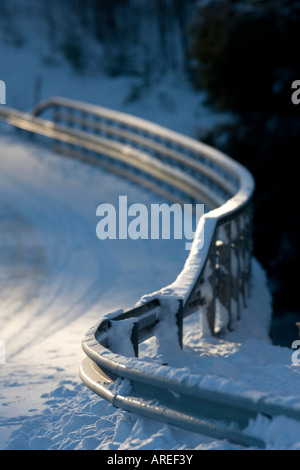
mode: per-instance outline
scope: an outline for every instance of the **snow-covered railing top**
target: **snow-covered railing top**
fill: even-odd
[[[214,436],[224,435],[224,431],[210,424],[206,425],[195,416],[196,408],[191,411],[188,403],[200,399],[213,411],[215,399],[232,409],[237,406],[236,416],[242,416],[246,408],[252,410],[254,405],[250,403],[238,403],[236,398],[207,395],[203,391],[169,378],[165,368],[162,373],[159,364],[146,364],[136,357],[128,357],[115,349],[115,335],[120,333],[128,343],[131,356],[138,356],[139,343],[156,333],[158,324],[163,325],[167,321],[172,341],[177,330],[178,342],[182,346],[184,318],[197,311],[206,319],[212,336],[225,328],[233,329],[250,294],[252,238],[252,199],[254,188],[254,181],[247,169],[223,153],[198,141],[139,118],[108,109],[61,98],[50,98],[36,106],[31,113],[24,113],[0,105],[0,118],[21,129],[50,138],[59,152],[98,165],[145,186],[166,198],[179,203],[203,203],[208,210],[199,220],[192,245],[182,271],[172,284],[140,299],[134,307],[125,311],[119,310],[105,316],[99,323],[88,331],[82,342],[83,349],[87,356],[81,366],[80,375],[84,383],[95,392],[116,406],[192,430]],[[128,379],[134,394],[130,398],[109,387],[117,378]],[[231,440],[252,445],[254,441],[228,428],[225,435]],[[152,393],[164,403],[162,408],[142,398]]]

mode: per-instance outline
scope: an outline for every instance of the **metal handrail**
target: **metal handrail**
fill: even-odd
[[[112,322],[132,321],[131,338],[134,354],[138,357],[138,344],[155,333],[155,327],[167,310],[170,320],[175,320],[178,331],[178,341],[182,347],[183,329],[183,319],[201,308],[207,319],[212,335],[217,333],[215,321],[217,301],[226,309],[228,318],[225,327],[232,329],[236,319],[240,318],[242,307],[246,305],[247,297],[250,293],[252,238],[252,199],[254,188],[254,181],[247,169],[223,153],[198,141],[142,119],[119,112],[62,98],[53,97],[39,104],[28,114],[0,106],[0,117],[16,127],[51,138],[57,151],[96,164],[129,178],[172,200],[205,203],[210,210],[200,218],[190,252],[182,271],[173,283],[152,294],[143,296],[132,309],[105,316],[97,326],[92,328],[83,340],[82,346],[88,358],[81,366],[80,374],[83,381],[98,394],[126,409],[142,412],[143,407],[137,398],[130,400],[113,398],[108,385],[118,377],[126,378],[137,386],[145,381],[141,360],[135,359],[134,365],[125,357],[109,351]],[[191,415],[179,416],[176,411],[168,410],[166,421],[190,428]],[[174,384],[166,379],[166,386],[175,391]],[[156,411],[147,405],[147,409],[153,417]],[[41,118],[42,113],[47,115],[47,120]]]
[[[201,142],[135,116],[105,108],[59,97],[52,97],[36,105],[32,111],[32,116],[38,116],[51,110],[54,110],[53,120],[57,122],[64,117],[69,127],[73,126],[76,121],[84,130],[95,128],[105,122],[119,126],[123,126],[123,131],[129,139],[134,135],[137,142],[131,141],[131,144],[134,148],[136,143],[141,143],[144,136],[144,142],[148,141],[148,150],[155,150],[155,139],[162,143],[163,141],[171,144],[172,157],[175,158],[176,152],[172,145],[173,144],[183,147],[193,153],[193,156],[200,156],[210,164],[214,164],[223,169],[228,180],[233,180],[239,185],[242,171],[246,169],[235,161],[221,152]],[[110,126],[109,133],[113,136],[120,135],[121,129],[117,127]],[[63,117],[61,109],[69,110]],[[189,157],[185,156],[185,165],[189,161]],[[195,158],[190,159],[191,164],[195,164]],[[81,112],[80,117],[75,115],[76,112]],[[95,121],[88,119],[91,115]],[[200,170],[205,171],[204,164]],[[140,131],[145,134],[143,136],[139,135]],[[206,165],[206,172],[210,166]],[[215,172],[214,177],[218,177]]]
[[[0,107],[0,116],[14,126],[49,137],[56,141],[56,148],[64,153],[82,158],[84,152],[94,152],[127,164],[128,166],[140,170],[142,174],[130,174],[128,168],[112,167],[108,162],[100,162],[108,168],[133,179],[166,196],[182,202],[186,197],[195,202],[205,202],[208,207],[213,209],[202,217],[199,223],[191,251],[187,259],[183,270],[173,284],[152,295],[161,296],[171,292],[182,300],[181,318],[178,322],[180,330],[183,318],[199,308],[206,301],[201,294],[201,286],[205,280],[205,269],[209,261],[213,268],[213,298],[206,302],[206,310],[212,334],[214,334],[215,301],[218,296],[227,307],[229,318],[228,326],[232,328],[233,320],[231,300],[234,293],[238,312],[236,316],[240,316],[240,290],[245,304],[245,290],[249,290],[251,271],[251,201],[255,183],[250,173],[241,165],[223,153],[204,144],[148,121],[116,111],[63,98],[53,97],[39,104],[30,113],[24,113],[5,107]],[[100,122],[107,128],[109,122],[109,138],[94,133],[100,130],[95,124]],[[231,267],[233,254],[237,254],[238,274],[232,272]],[[42,119],[38,116],[53,110],[53,121]],[[174,196],[170,187],[174,187],[181,192],[180,197]],[[202,182],[194,176],[203,174],[207,179]],[[238,227],[233,237],[232,226],[235,220]],[[225,234],[226,241],[220,240],[220,228]],[[221,196],[215,189],[219,186],[226,194]],[[161,188],[160,181],[171,185],[167,188]],[[133,316],[134,310],[130,309],[126,316]],[[145,296],[140,302],[145,303],[149,297]],[[128,136],[125,144],[119,140]],[[95,163],[95,158],[84,156]],[[57,146],[58,141],[67,146]],[[152,176],[152,182],[144,174]],[[73,127],[79,124],[81,129]],[[167,163],[162,157],[167,156]],[[156,157],[150,154],[155,151]],[[178,336],[182,338],[182,330]],[[60,124],[62,118],[65,122]],[[224,276],[226,269],[228,274]]]

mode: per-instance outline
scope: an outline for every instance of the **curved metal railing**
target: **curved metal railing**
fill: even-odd
[[[181,203],[204,203],[207,209],[206,213],[200,218],[190,252],[182,271],[172,284],[140,299],[133,308],[106,315],[99,324],[91,328],[83,340],[82,346],[87,356],[81,367],[80,374],[84,383],[97,393],[117,406],[194,430],[216,436],[225,434],[213,426],[205,429],[194,407],[192,413],[188,412],[187,396],[199,401],[202,391],[167,378],[165,367],[162,375],[160,364],[154,364],[151,374],[138,357],[139,344],[150,336],[155,335],[156,325],[166,316],[177,324],[178,340],[182,347],[184,318],[199,310],[205,315],[212,335],[225,328],[232,329],[250,295],[252,236],[252,201],[254,182],[250,173],[241,165],[219,151],[198,141],[139,118],[115,111],[62,98],[50,98],[36,106],[31,113],[24,113],[0,106],[0,117],[16,127],[51,138],[57,151],[101,166],[133,180],[170,200]],[[110,350],[115,324],[124,326],[127,321],[129,340],[133,350],[133,357],[128,358]],[[134,396],[125,397],[111,390],[111,384],[118,378],[129,380]],[[161,397],[164,408],[154,406],[139,397],[139,390],[144,398],[152,392]],[[218,399],[224,416],[229,402],[232,410],[232,401],[219,395]],[[238,442],[245,442],[244,438],[233,435],[227,429],[227,435]],[[208,404],[212,398],[207,396],[203,400]],[[174,401],[176,395],[182,398]]]
[[[203,203],[209,211],[200,220],[192,248],[182,272],[174,283],[156,294],[156,300],[161,295],[165,296],[170,292],[182,302],[178,320],[180,342],[182,342],[182,319],[201,307],[206,313],[212,334],[216,333],[216,310],[225,312],[228,327],[233,328],[235,319],[240,318],[240,314],[250,290],[251,268],[251,248],[252,212],[251,205],[254,183],[252,176],[245,168],[224,154],[200,142],[139,118],[123,113],[62,98],[51,98],[35,106],[32,116],[49,115],[57,127],[71,129],[73,134],[90,142],[97,142],[88,156],[86,150],[84,155],[108,168],[144,185],[171,200],[179,202]],[[82,147],[60,142],[56,144],[56,149],[69,155],[83,157]],[[135,341],[135,350],[137,353],[137,342],[144,339],[143,328],[140,324],[139,331],[140,339]],[[131,309],[121,318],[135,316],[139,310]],[[148,306],[152,305],[152,296],[141,299],[143,305],[148,301]],[[211,289],[203,288],[205,282]]]

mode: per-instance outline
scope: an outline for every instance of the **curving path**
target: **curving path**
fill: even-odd
[[[79,317],[86,316],[89,311],[97,311],[98,315],[117,305],[130,305],[146,292],[159,287],[161,283],[172,280],[172,272],[181,270],[186,253],[182,249],[184,240],[176,240],[170,243],[166,241],[118,241],[112,240],[100,241],[96,235],[96,206],[103,202],[116,202],[119,194],[128,194],[128,201],[150,203],[155,197],[149,192],[98,168],[91,168],[84,164],[56,155],[42,147],[30,144],[25,140],[8,137],[1,139],[0,174],[0,232],[1,310],[0,323],[2,340],[6,342],[8,359],[43,338],[66,326]]]

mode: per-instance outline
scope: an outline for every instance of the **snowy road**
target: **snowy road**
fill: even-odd
[[[0,180],[1,212],[1,275],[7,290],[1,292],[1,300],[5,300],[1,322],[1,334],[6,343],[9,358],[18,354],[43,332],[43,337],[51,335],[84,314],[88,326],[87,312],[96,309],[97,315],[119,305],[126,307],[136,302],[143,293],[160,287],[171,280],[181,269],[186,253],[179,249],[183,246],[183,241],[178,240],[171,244],[165,241],[144,243],[129,240],[121,241],[110,240],[100,241],[96,236],[96,208],[99,203],[106,202],[116,203],[119,194],[127,194],[130,201],[142,201],[149,204],[154,196],[114,176],[106,174],[98,168],[92,168],[51,153],[41,147],[26,145],[26,150],[22,149],[23,141],[13,144],[7,139],[1,142],[1,171]],[[14,318],[14,322],[7,322],[8,318]],[[178,250],[178,256],[172,256]],[[32,333],[27,335],[27,328]]]
[[[97,168],[93,168],[57,155],[22,138],[18,140],[15,133],[7,131],[1,139],[0,156],[0,260],[1,292],[0,339],[6,343],[6,365],[1,366],[1,396],[12,401],[16,386],[15,372],[20,366],[20,375],[25,384],[31,379],[27,368],[32,366],[41,368],[39,373],[49,375],[49,381],[42,380],[48,392],[53,385],[51,371],[63,370],[76,380],[81,357],[81,340],[86,330],[104,314],[118,307],[130,307],[146,292],[151,292],[172,281],[182,267],[186,253],[182,248],[184,241],[179,239],[170,244],[167,240],[143,242],[130,240],[118,241],[112,240],[100,241],[96,235],[96,207],[103,202],[116,203],[119,195],[128,195],[128,203],[141,202],[148,204],[156,199],[153,195]],[[2,412],[10,416],[19,415],[22,406],[19,402],[17,408],[2,408]],[[25,362],[27,373],[21,372]],[[38,349],[38,359],[36,364],[35,354]]]
[[[187,253],[184,249],[184,240],[167,241],[99,240],[96,236],[96,207],[103,202],[117,204],[119,195],[128,195],[128,202],[161,202],[150,193],[103,171],[60,156],[4,128],[0,142],[0,339],[6,343],[6,364],[0,366],[0,448],[17,449],[148,449],[225,449],[234,447],[226,442],[218,441],[143,419],[114,408],[93,394],[79,382],[78,369],[83,355],[80,345],[83,334],[104,314],[118,307],[130,307],[144,294],[152,292],[173,281],[182,268]],[[270,298],[265,286],[265,275],[255,261],[253,297],[245,314],[235,331],[221,341],[201,335],[201,324],[192,316],[185,327],[185,349],[176,351],[166,359],[170,366],[177,368],[176,374],[196,375],[203,385],[231,392],[264,394],[299,405],[300,371],[291,365],[291,350],[270,345],[267,334],[270,317]],[[250,431],[267,440],[268,448],[299,448],[300,424],[288,419],[276,418],[272,424],[262,418],[250,425]],[[150,341],[143,352],[146,358],[158,361],[158,347],[162,346],[162,353],[169,354],[163,344],[155,345]]]

